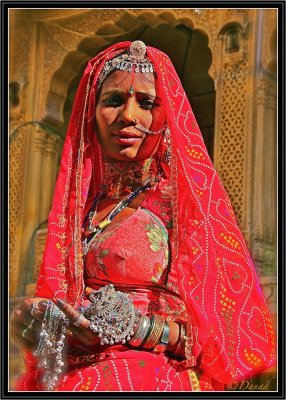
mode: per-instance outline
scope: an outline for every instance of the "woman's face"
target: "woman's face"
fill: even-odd
[[[157,135],[144,134],[135,128],[136,123],[152,131],[157,131],[163,127],[165,119],[165,114],[155,87],[155,79],[153,74],[137,73],[131,74],[127,72],[119,71],[115,71],[107,78],[102,85],[98,99],[95,113],[96,119],[96,131],[98,140],[102,148],[105,157],[108,161],[112,160],[127,161],[147,159],[155,153],[161,138],[161,134]]]

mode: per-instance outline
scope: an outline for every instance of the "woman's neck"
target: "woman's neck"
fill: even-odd
[[[103,192],[105,192],[107,196],[113,199],[118,199],[127,195],[132,192],[143,183],[149,176],[152,180],[156,175],[156,167],[155,162],[152,157],[146,160],[138,161],[130,161],[126,162],[120,161],[111,161],[109,160],[105,162],[105,174],[104,181],[102,187]]]

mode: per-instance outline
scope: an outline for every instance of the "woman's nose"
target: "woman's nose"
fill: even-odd
[[[131,123],[129,122],[135,123],[136,119],[136,104],[135,99],[129,97],[127,101],[122,105],[121,110],[119,117],[119,121],[122,122],[127,123]]]

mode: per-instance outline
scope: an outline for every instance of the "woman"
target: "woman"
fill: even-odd
[[[26,352],[27,373],[18,380],[15,390],[98,391],[201,391],[222,390],[230,382],[244,379],[269,367],[274,363],[275,341],[270,315],[245,244],[236,222],[228,197],[209,158],[199,129],[179,79],[169,58],[162,52],[137,41],[116,44],[101,53],[89,62],[78,89],[66,139],[49,222],[48,240],[34,298],[26,300],[14,313],[12,328],[15,339]]]

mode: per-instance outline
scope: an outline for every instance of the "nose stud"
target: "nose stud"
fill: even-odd
[[[133,95],[134,93],[134,89],[133,85],[131,85],[128,92],[129,95]]]

